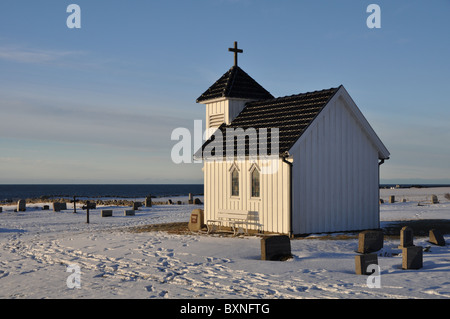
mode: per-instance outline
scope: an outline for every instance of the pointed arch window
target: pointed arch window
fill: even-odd
[[[239,196],[239,171],[235,165],[233,165],[231,171],[231,196]]]
[[[251,182],[251,197],[256,198],[256,197],[260,197],[260,172],[257,166],[253,166],[253,167],[250,172]]]

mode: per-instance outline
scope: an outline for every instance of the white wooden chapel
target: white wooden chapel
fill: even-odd
[[[263,129],[277,128],[279,133],[279,147],[276,159],[279,169],[269,174],[263,173],[264,161],[246,156],[242,159],[225,160],[209,159],[205,151],[219,147],[222,141],[210,138],[195,155],[203,159],[204,184],[205,220],[216,220],[220,211],[257,212],[263,232],[291,235],[379,228],[379,166],[391,155],[343,86],[275,98],[237,65],[237,54],[244,52],[235,47],[228,49],[235,54],[235,64],[198,98],[196,102],[206,104],[206,126],[222,133],[225,141],[227,129],[252,128],[259,132]]]

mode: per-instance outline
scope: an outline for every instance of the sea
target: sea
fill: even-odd
[[[44,184],[40,185],[36,184],[11,184],[13,185],[0,184],[0,201],[4,202],[13,201],[20,199],[28,199],[43,198],[47,199],[58,198],[71,198],[75,197],[80,198],[143,198],[149,195],[153,197],[186,196],[190,193],[194,196],[203,195],[203,184],[109,184]]]
[[[15,201],[19,199],[32,199],[41,198],[45,199],[60,198],[73,198],[74,195],[78,198],[119,198],[130,199],[143,198],[149,195],[153,197],[167,197],[186,196],[190,193],[194,196],[200,196],[204,194],[204,188],[203,184],[41,184],[13,184],[9,185],[5,184],[0,184],[0,202],[8,202]],[[381,184],[379,188],[384,188],[437,187],[449,187],[450,185],[446,184],[424,184],[420,185],[414,184]]]

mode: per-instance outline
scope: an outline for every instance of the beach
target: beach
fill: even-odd
[[[191,211],[204,205],[171,205],[163,204],[139,208],[134,216],[123,216],[126,206],[100,205],[90,211],[90,222],[86,224],[86,212],[79,207],[74,215],[71,202],[67,204],[67,210],[56,212],[41,209],[50,202],[27,204],[26,212],[14,212],[15,205],[2,205],[3,211],[0,215],[0,298],[5,299],[97,299],[193,299],[293,299],[311,298],[362,299],[380,298],[385,299],[450,299],[450,236],[445,233],[446,247],[429,244],[427,236],[419,235],[414,236],[414,245],[424,246],[422,269],[403,271],[398,235],[385,236],[383,248],[377,252],[380,269],[381,288],[370,288],[367,283],[367,276],[355,275],[355,257],[358,246],[358,233],[313,234],[291,240],[292,258],[286,261],[261,261],[260,236],[227,236],[212,234],[172,231],[163,225],[181,225],[188,222]],[[436,225],[450,219],[450,201],[444,197],[450,188],[432,188],[380,189],[380,197],[386,202],[380,205],[381,228],[413,221],[435,221]],[[70,279],[73,269],[79,269],[79,286],[72,287]],[[100,217],[100,210],[113,209],[113,217]],[[433,194],[438,196],[439,204],[432,204],[428,201]],[[397,203],[387,202],[392,195],[396,196]],[[147,225],[158,225],[152,228]]]

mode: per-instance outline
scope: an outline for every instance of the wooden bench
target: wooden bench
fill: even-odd
[[[217,219],[207,220],[206,224],[208,229],[208,233],[213,232],[216,228],[216,227],[220,229],[225,224],[229,224],[233,231],[234,235],[242,231],[243,233],[243,228],[245,225],[246,233],[247,235],[248,233],[249,226],[253,226],[257,227],[258,231],[262,231],[262,224],[259,223],[259,213],[256,211],[230,210],[219,210],[217,215]]]

